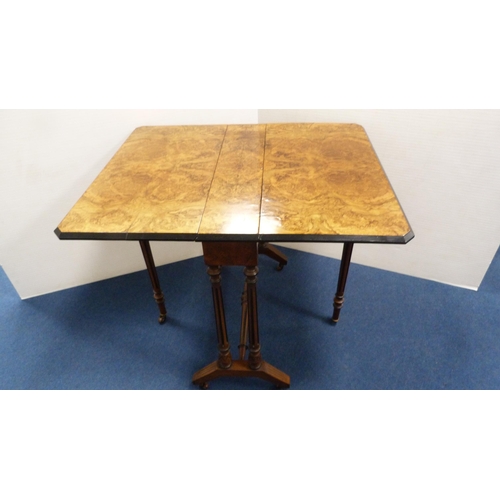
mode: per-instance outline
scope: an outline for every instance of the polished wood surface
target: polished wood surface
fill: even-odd
[[[258,244],[255,242],[202,242],[204,261],[207,266],[221,266],[225,265],[238,266],[257,266],[258,262]]]
[[[363,128],[352,124],[268,124],[260,125],[165,126],[142,127],[135,130],[55,231],[61,239],[146,239],[211,241],[215,240],[294,241],[339,241],[406,243],[413,235],[394,193]]]
[[[227,126],[175,126],[171,127],[142,127],[135,130],[58,227],[61,234],[68,233],[80,234],[84,238],[90,234],[129,237],[151,233],[167,235],[186,234],[196,234],[200,224]]]
[[[410,228],[364,129],[360,125],[348,124],[273,124],[267,126],[260,234],[272,236],[281,235],[328,235],[395,236],[406,235]]]
[[[258,254],[265,254],[276,260],[281,270],[287,262],[286,257],[268,241],[327,241],[344,243],[344,251],[334,303],[333,321],[337,321],[342,306],[353,242],[407,243],[413,234],[364,129],[355,124],[269,124],[263,125],[161,126],[137,128],[55,230],[60,239],[122,239],[139,240],[150,276],[162,323],[166,318],[166,309],[149,244],[150,240],[184,240],[201,241],[211,284],[218,345],[218,359],[195,374],[192,382],[204,388],[214,378],[230,376],[259,377],[285,389],[290,386],[290,377],[262,359],[258,325],[257,296]],[[243,265],[245,275],[238,361],[232,358],[225,316],[221,283],[221,265]]]
[[[215,174],[207,201],[199,231],[200,234],[209,235],[214,234],[233,235],[258,234],[259,226],[265,138],[266,125],[244,125],[228,127]]]

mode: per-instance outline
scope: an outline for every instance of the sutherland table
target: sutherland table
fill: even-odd
[[[211,282],[219,353],[217,360],[194,374],[192,382],[206,388],[208,381],[221,376],[255,376],[271,382],[280,387],[289,387],[290,377],[262,359],[259,339],[256,286],[259,254],[265,254],[278,261],[280,270],[287,262],[287,258],[269,242],[338,242],[344,244],[332,321],[338,321],[354,242],[405,244],[414,236],[363,127],[353,124],[310,124],[295,124],[182,126],[162,126],[140,127],[134,131],[56,229],[59,239],[139,240],[160,312],[160,324],[165,321],[167,313],[150,247],[149,240],[200,241]],[[221,268],[225,265],[243,266],[245,278],[242,305],[239,359],[232,359],[226,326],[221,286]]]

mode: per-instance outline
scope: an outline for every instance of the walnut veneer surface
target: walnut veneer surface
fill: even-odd
[[[183,126],[162,126],[140,127],[134,131],[56,229],[56,234],[62,239],[123,239],[219,241],[229,240],[367,242],[406,243],[414,236],[364,129],[356,124],[294,123],[289,124]]]

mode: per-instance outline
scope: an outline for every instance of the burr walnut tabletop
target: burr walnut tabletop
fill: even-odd
[[[333,302],[333,321],[337,323],[344,300],[344,292],[354,243],[406,243],[414,237],[411,229],[364,129],[356,124],[263,124],[259,125],[157,126],[137,127],[55,230],[60,239],[92,239],[139,240],[160,313],[159,322],[166,322],[167,312],[150,246],[150,240],[181,240],[201,242],[211,284],[219,354],[218,359],[194,374],[193,383],[203,387],[218,376],[258,377],[283,388],[290,387],[290,377],[264,361],[261,356],[257,313],[257,293],[258,255],[264,254],[278,261],[280,271],[287,262],[287,257],[268,242],[340,242],[344,244],[336,293]],[[221,266],[234,265],[244,267],[245,282],[242,297],[242,311],[238,360],[232,359],[225,317],[221,286]]]
[[[263,124],[259,125],[168,126],[140,127],[134,131],[55,230],[60,239],[105,239],[223,241],[305,241],[405,243],[414,236],[364,129],[354,124]]]

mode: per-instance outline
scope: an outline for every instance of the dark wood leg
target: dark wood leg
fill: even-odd
[[[256,286],[258,270],[258,266],[248,266],[243,270],[246,277],[247,295],[248,322],[249,340],[249,367],[253,370],[258,370],[261,366],[262,362],[258,325],[257,302]]]
[[[154,298],[159,307],[160,315],[158,319],[159,323],[161,324],[165,323],[167,315],[167,311],[165,306],[164,297],[161,289],[157,272],[153,258],[151,249],[149,241],[145,240],[139,240],[140,244],[146,265],[151,281],[153,288],[154,294]]]
[[[353,243],[344,243],[341,263],[340,267],[339,276],[336,294],[333,303],[334,310],[332,320],[334,322],[338,322],[341,308],[342,308],[344,301],[344,293],[349,269],[353,248]]]
[[[268,243],[264,243],[260,242],[258,245],[258,253],[263,254],[269,257],[278,262],[277,270],[282,270],[287,263],[289,259],[282,252],[272,245]]]
[[[246,350],[248,349],[247,343],[248,339],[248,309],[247,288],[247,284],[245,283],[244,291],[242,295],[241,305],[242,307],[242,311],[240,331],[239,357],[240,361],[245,359]]]
[[[237,243],[203,243],[203,244],[205,262],[209,267],[208,273],[211,277],[219,346],[219,359],[206,366],[194,374],[192,382],[204,389],[208,387],[208,382],[220,377],[256,377],[272,383],[279,388],[289,388],[291,377],[261,359],[258,325],[256,284],[258,271],[257,264],[258,255],[256,243],[245,242]],[[239,351],[240,359],[231,360],[220,287],[220,265],[233,265],[244,266],[245,282],[245,287],[242,298],[242,314]],[[249,359],[245,361],[246,345],[249,336]]]
[[[209,266],[208,271],[212,286],[212,292],[217,334],[219,354],[217,365],[221,369],[227,369],[231,367],[232,362],[230,350],[230,346],[228,340],[222,295],[221,284],[221,266]]]

